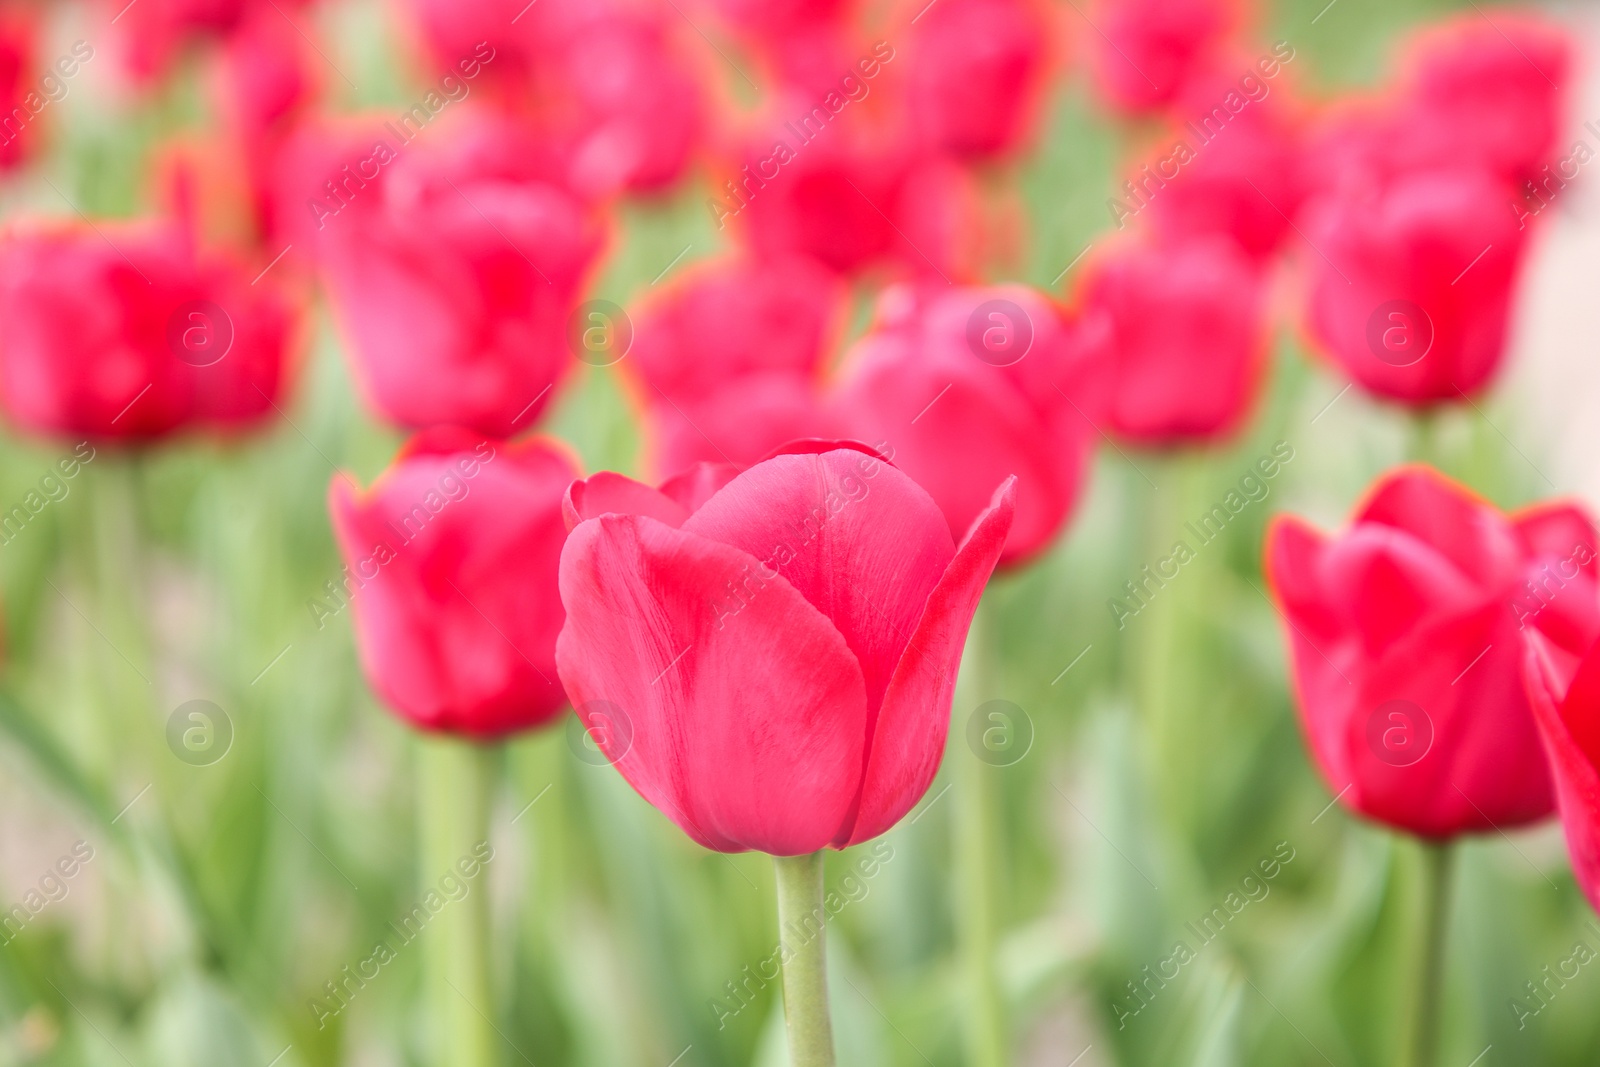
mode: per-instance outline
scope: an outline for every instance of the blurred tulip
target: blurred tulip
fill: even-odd
[[[19,426],[36,433],[130,442],[152,439],[184,428],[241,429],[269,415],[287,387],[295,323],[292,308],[264,279],[253,285],[254,268],[221,253],[196,254],[187,235],[174,225],[100,223],[97,227],[15,228],[0,241],[0,405]]]
[[[1019,150],[1027,144],[1037,120],[1049,65],[1048,45],[1052,25],[1048,12],[1031,0],[944,0],[923,9],[911,28],[911,42],[907,49],[908,109],[933,146],[968,159],[988,159]]]
[[[1523,632],[1526,645],[1525,677],[1529,700],[1543,741],[1576,880],[1593,907],[1600,912],[1600,643],[1590,644],[1579,658],[1554,645],[1536,630]]]
[[[281,134],[292,118],[310,102],[319,87],[316,73],[306,61],[304,42],[293,24],[271,8],[255,8],[247,15],[223,47],[221,55],[221,96],[231,126],[254,162],[263,159],[263,140]]]
[[[957,548],[936,505],[911,479],[861,446],[810,442],[747,469],[692,509],[682,496],[686,478],[660,492],[611,474],[572,486],[569,513],[577,521],[562,556],[561,591],[569,617],[556,647],[560,675],[585,723],[603,714],[621,725],[596,740],[630,784],[702,846],[724,852],[756,849],[784,857],[859,843],[887,831],[921,799],[940,763],[966,630],[1010,528],[1014,492],[1008,480]]]
[[[830,433],[820,394],[823,363],[841,326],[846,295],[841,281],[819,265],[799,257],[773,261],[738,258],[691,271],[637,311],[633,347],[623,368],[632,370],[641,384],[637,391],[654,438],[656,470],[671,474],[703,461],[749,465],[787,441]]]
[[[1472,394],[1487,385],[1505,353],[1512,303],[1525,243],[1504,183],[1477,169],[1456,168],[1408,173],[1367,194],[1352,189],[1317,199],[1307,206],[1303,227],[1313,252],[1305,257],[1311,275],[1307,326],[1313,338],[1358,384],[1379,395],[1419,406]]]
[[[1125,194],[1116,213],[1139,214],[1141,203],[1148,203],[1156,230],[1183,238],[1212,233],[1226,234],[1251,255],[1262,259],[1276,252],[1289,232],[1305,191],[1301,154],[1302,131],[1285,88],[1257,78],[1253,82],[1264,95],[1252,100],[1238,94],[1238,82],[1206,77],[1174,116],[1192,116],[1160,142],[1162,151],[1124,186]],[[1223,103],[1230,95],[1246,104],[1234,114]]]
[[[1158,111],[1177,99],[1196,75],[1207,70],[1217,57],[1229,32],[1241,21],[1234,0],[1103,0],[1094,11],[1095,32],[1089,35],[1092,67],[1099,92],[1112,108],[1125,114],[1138,115]]]
[[[838,91],[818,103],[794,94],[778,104],[774,113],[791,117],[746,144],[743,169],[726,182],[709,206],[719,229],[730,224],[742,225],[754,250],[766,258],[806,254],[844,274],[889,264],[914,276],[931,276],[946,281],[970,275],[975,205],[970,179],[956,162],[912,146],[907,129],[882,125],[848,108],[864,108]],[[863,92],[870,92],[869,82],[856,80]]]
[[[103,0],[101,10],[106,15],[111,32],[118,35],[123,66],[138,82],[151,82],[164,75],[187,47],[198,41],[222,42],[259,12],[274,13],[279,20],[290,19],[297,9],[306,7],[310,0],[283,0],[282,7],[274,0],[141,0],[129,4],[123,0]]]
[[[46,97],[30,80],[36,75],[38,22],[30,9],[4,5],[0,10],[0,168],[11,168],[22,162],[29,152],[37,134],[32,124],[34,115],[45,106]]]
[[[1107,362],[1110,378],[1106,428],[1115,435],[1142,446],[1165,447],[1213,442],[1229,437],[1244,421],[1259,394],[1269,350],[1267,280],[1262,270],[1228,238],[1215,236],[1118,245],[1090,264],[1085,273],[1078,326],[1083,344]]]
[[[566,530],[562,515],[562,498],[577,471],[569,450],[552,440],[534,438],[515,443],[492,443],[463,430],[443,426],[417,435],[368,491],[357,491],[344,476],[330,484],[329,508],[345,567],[343,596],[323,609],[327,614],[350,604],[362,664],[370,684],[393,710],[417,727],[487,739],[546,723],[566,705],[556,674],[555,641],[565,618],[557,590],[558,567]]]
[[[879,321],[848,358],[836,401],[839,425],[850,435],[876,443],[935,500],[957,537],[989,506],[994,486],[1011,474],[1017,476],[1015,518],[999,564],[1016,565],[1047,548],[1070,515],[1082,489],[1097,436],[1093,419],[1103,402],[1104,369],[1085,358],[1054,307],[1041,295],[1020,285],[951,290],[930,286],[925,290],[891,289],[880,302]]]
[[[458,424],[497,438],[531,426],[574,361],[567,330],[581,287],[602,243],[598,221],[555,177],[542,143],[511,121],[462,115],[446,134],[409,147],[388,127],[372,153],[331,174],[319,215],[319,257],[334,310],[347,335],[358,382],[371,407],[402,427]]]
[[[1285,620],[1302,725],[1327,785],[1352,811],[1430,839],[1517,826],[1546,817],[1553,809],[1551,780],[1522,682],[1522,633],[1536,631],[1571,663],[1600,635],[1595,529],[1589,518],[1575,507],[1551,504],[1507,516],[1427,467],[1405,467],[1382,478],[1347,530],[1329,538],[1292,516],[1275,519],[1267,539],[1264,567]]]
[[[1459,162],[1465,155],[1507,178],[1525,180],[1556,155],[1566,125],[1565,89],[1573,79],[1572,45],[1564,29],[1535,15],[1502,10],[1487,13],[1479,10],[1427,28],[1412,43],[1405,89],[1420,111],[1420,122],[1434,129],[1437,142],[1450,145],[1451,157]]]
[[[498,89],[508,105],[529,112],[556,143],[570,166],[567,183],[596,199],[624,192],[658,192],[682,177],[703,138],[706,123],[704,95],[694,66],[675,44],[666,9],[616,0],[542,0],[534,7],[521,0],[409,0],[427,50],[437,69],[455,77],[463,57],[493,55],[492,62],[482,63],[483,85]]]

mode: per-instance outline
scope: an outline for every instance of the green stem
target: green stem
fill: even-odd
[[[1005,1067],[1009,1060],[1004,1007],[996,964],[996,890],[994,875],[999,865],[997,843],[998,800],[994,770],[964,744],[950,749],[959,786],[953,845],[959,892],[955,920],[959,950],[967,979],[964,1026],[968,1062],[974,1067]],[[981,602],[969,632],[958,683],[954,731],[959,739],[967,740],[967,718],[990,697],[991,642],[989,637],[991,608]]]
[[[823,858],[821,852],[793,857],[774,857],[780,934],[784,998],[791,1067],[832,1067],[836,1064],[828,999],[825,954]]]
[[[430,1062],[440,1067],[494,1067],[498,1060],[493,1018],[495,1011],[489,954],[489,907],[486,872],[479,869],[474,877],[464,875],[474,860],[481,859],[480,847],[487,842],[489,807],[498,765],[499,747],[480,745],[454,738],[429,736],[419,739],[420,782],[418,824],[422,862],[420,892],[438,892],[439,882],[449,874],[466,886],[466,894],[440,911],[426,932],[428,991],[433,1017],[433,1054]]]
[[[1436,1067],[1444,967],[1445,944],[1455,852],[1450,844],[1423,842],[1422,847],[1422,882],[1425,912],[1420,926],[1416,959],[1417,977],[1413,1010],[1403,1067]]]

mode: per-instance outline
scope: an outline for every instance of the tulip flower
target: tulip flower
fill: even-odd
[[[106,0],[100,6],[111,32],[117,35],[123,68],[140,83],[151,83],[165,74],[188,46],[199,41],[222,42],[262,9],[270,13],[277,0],[141,0],[135,4],[125,4],[119,0]],[[309,0],[286,0],[278,12],[280,19],[295,17]]]
[[[708,206],[719,229],[738,225],[758,254],[768,259],[805,254],[842,273],[855,273],[886,265],[915,276],[949,281],[971,274],[974,200],[970,179],[958,164],[914,144],[907,129],[860,117],[870,105],[870,79],[847,72],[849,85],[819,100],[792,93],[773,106],[780,120],[745,145],[742,169],[727,179]],[[893,50],[884,45],[880,54],[892,57]]]
[[[1545,747],[1575,877],[1593,907],[1600,912],[1600,643],[1591,643],[1578,657],[1547,640],[1539,630],[1525,630],[1527,694]],[[1591,585],[1594,580],[1593,553],[1588,554],[1585,572]]]
[[[1525,240],[1510,204],[1510,191],[1504,183],[1478,168],[1456,167],[1409,172],[1377,188],[1352,188],[1315,199],[1307,206],[1302,226],[1312,250],[1305,258],[1311,274],[1307,326],[1314,342],[1363,387],[1380,396],[1418,406],[1469,396],[1485,387],[1499,367],[1506,345],[1513,297]]]
[[[1093,32],[1085,35],[1090,41],[1092,68],[1099,93],[1114,110],[1131,116],[1159,111],[1181,96],[1193,77],[1209,69],[1220,53],[1226,36],[1241,21],[1233,0],[1119,0],[1096,5]]]
[[[1565,29],[1535,16],[1499,10],[1488,16],[1479,10],[1429,27],[1411,43],[1403,92],[1418,106],[1422,123],[1432,126],[1457,162],[1465,156],[1510,179],[1527,181],[1555,156],[1565,129],[1565,95],[1574,77],[1572,45]]]
[[[0,170],[15,167],[26,157],[37,135],[31,124],[34,116],[46,106],[46,98],[34,85],[38,29],[32,11],[9,8],[0,12],[0,120]],[[76,65],[76,60],[69,56],[64,62]]]
[[[1014,285],[987,288],[897,287],[881,298],[878,324],[848,355],[834,404],[840,424],[855,437],[883,443],[896,465],[929,493],[945,515],[953,535],[959,535],[988,507],[994,485],[1009,475],[1017,475],[1015,517],[1000,564],[1016,567],[1050,545],[1076,505],[1098,435],[1093,420],[1102,405],[1103,368],[1082,350],[1055,308],[1038,292]]]
[[[1037,119],[1049,64],[1047,45],[1051,35],[1048,13],[1031,0],[944,0],[923,10],[911,27],[912,39],[908,49],[908,109],[930,144],[967,159],[990,159],[1019,150],[1027,142]]]
[[[821,395],[821,369],[842,324],[845,292],[836,276],[803,257],[772,261],[737,258],[687,272],[635,312],[634,341],[627,360],[619,365],[634,381],[654,439],[655,467],[664,472],[681,471],[701,461],[752,464],[788,440],[828,435],[830,424]]]
[[[331,189],[318,203],[319,258],[333,307],[347,337],[358,384],[369,404],[395,424],[415,428],[452,423],[489,436],[505,437],[532,424],[571,365],[576,349],[568,333],[581,287],[602,241],[591,211],[552,175],[548,152],[520,126],[507,120],[461,116],[453,128],[407,147],[388,126],[369,153],[328,176]]]
[[[101,224],[13,229],[0,240],[0,406],[19,426],[36,433],[130,442],[151,440],[184,428],[241,429],[271,414],[286,388],[295,332],[294,309],[264,278],[252,285],[258,270],[225,253],[195,252],[189,235],[173,224]]]
[[[1084,346],[1100,352],[1109,365],[1109,396],[1105,426],[1111,433],[1141,446],[1166,447],[1226,439],[1241,425],[1259,393],[1268,352],[1267,294],[1264,273],[1231,239],[1220,235],[1130,242],[1112,247],[1086,267],[1082,288],[1078,326]]]
[[[554,663],[555,641],[565,617],[555,586],[565,530],[561,509],[563,496],[577,471],[567,448],[538,437],[510,444],[492,442],[451,426],[417,434],[369,490],[359,491],[342,475],[330,485],[329,508],[346,569],[345,596],[353,613],[361,661],[370,683],[392,709],[419,728],[488,740],[545,723],[566,705]],[[319,623],[335,606],[319,604]]]
[[[1015,503],[1009,478],[957,545],[934,501],[907,476],[864,445],[814,441],[798,443],[736,475],[728,466],[700,468],[655,489],[609,473],[572,485],[565,506],[572,529],[562,553],[560,585],[568,616],[555,653],[561,678],[597,744],[632,786],[698,843],[723,853],[757,849],[775,856],[790,1059],[798,1067],[833,1065],[822,937],[804,931],[824,914],[821,848],[844,848],[886,833],[923,797],[940,763],[964,640],[979,598],[1005,544]]]
[[[1346,531],[1329,538],[1292,516],[1275,520],[1266,545],[1266,572],[1287,625],[1299,712],[1314,756],[1329,786],[1352,811],[1432,840],[1522,825],[1549,816],[1553,803],[1550,778],[1521,681],[1523,655],[1519,633],[1535,632],[1572,661],[1600,634],[1593,523],[1577,508],[1550,504],[1507,516],[1427,467],[1402,467],[1381,479]]]

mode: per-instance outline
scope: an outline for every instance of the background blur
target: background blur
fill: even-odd
[[[424,1029],[422,953],[408,946],[323,1027],[311,1004],[440,878],[415,857],[414,735],[380,707],[360,675],[346,612],[317,623],[307,603],[341,572],[324,505],[334,467],[368,484],[403,440],[362,410],[323,304],[314,300],[305,362],[284,418],[231,443],[190,437],[134,454],[102,447],[58,499],[0,548],[6,643],[0,678],[0,910],[24,899],[63,855],[92,853],[61,895],[0,948],[0,1064],[247,1067],[416,1063]],[[1292,717],[1281,637],[1259,570],[1261,528],[1278,508],[1336,526],[1371,478],[1406,455],[1406,425],[1309,357],[1283,325],[1266,400],[1243,436],[1218,451],[1171,457],[1105,449],[1070,532],[1037,567],[990,592],[1004,655],[989,694],[1023,708],[1036,735],[1025,757],[993,773],[1004,794],[1001,961],[1024,1065],[1388,1064],[1406,1001],[1397,986],[1415,912],[1413,847],[1331,808]],[[707,854],[646,804],[569,728],[556,727],[509,744],[488,869],[501,1000],[493,1007],[505,1064],[718,1067],[784,1063],[776,984],[720,1026],[710,1002],[774,945],[771,866],[765,857]],[[1539,233],[1524,277],[1509,376],[1485,401],[1440,416],[1439,466],[1505,507],[1566,491],[1600,502],[1599,302],[1592,295],[1600,227],[1592,185],[1579,185]],[[1600,968],[1588,967],[1522,1029],[1509,1002],[1593,932],[1554,822],[1533,831],[1467,842],[1452,923],[1443,1063],[1576,1065],[1600,1063]],[[841,1063],[872,1066],[960,1063],[946,766],[920,810],[885,837],[893,856],[854,893],[829,936]],[[0,216],[133,216],[160,200],[151,163],[177,133],[204,141],[219,119],[202,58],[184,57],[153,91],[123,87],[98,6],[47,6],[44,56],[86,39],[98,50],[50,110],[39,156],[0,181]],[[1143,134],[1094,107],[1078,49],[1092,31],[1062,2],[1068,57],[1049,95],[1042,137],[1012,176],[1024,221],[991,274],[1064,292],[1075,255],[1113,228],[1106,206]],[[1198,513],[1280,440],[1294,451],[1263,504],[1253,505],[1166,590],[1161,625],[1173,628],[1169,713],[1154,725],[1135,718],[1126,667],[1152,616],[1117,629],[1105,602],[1153,556],[1141,534],[1154,509]],[[429,87],[402,9],[378,0],[327,0],[280,11],[324,58],[327,109],[399,112]],[[1378,82],[1401,34],[1456,7],[1408,0],[1266,3],[1257,38],[1292,43],[1297,90],[1311,98]],[[712,182],[699,168],[663,195],[626,200],[592,296],[624,305],[723,245],[706,205]],[[572,441],[587,468],[642,473],[639,436],[615,370],[580,366],[540,428]],[[1259,899],[1123,1029],[1112,1006],[1181,933],[1271,856],[1293,856]],[[193,766],[169,742],[168,719],[194,699],[216,704],[232,737],[217,761]],[[738,46],[684,0],[685,44],[715,91],[739,97]],[[70,448],[0,437],[0,506],[22,499]],[[1600,44],[1600,17],[1579,6],[1551,11],[1583,44]],[[1600,116],[1600,86],[1571,87],[1577,118]],[[873,292],[860,288],[854,331],[864,327]],[[830,885],[856,859],[830,856]]]

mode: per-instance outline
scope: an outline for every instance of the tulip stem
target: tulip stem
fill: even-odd
[[[785,1010],[790,1053],[790,1067],[832,1067],[836,1064],[828,999],[825,951],[824,865],[821,852],[791,857],[774,856]]]
[[[465,887],[464,896],[449,899],[423,933],[432,1024],[432,1063],[440,1067],[494,1067],[499,1057],[492,1021],[495,1011],[489,952],[489,907],[486,872],[471,861],[481,859],[487,842],[489,810],[500,749],[451,737],[425,736],[419,739],[418,825],[423,866],[419,873],[419,898],[440,895],[441,882]]]
[[[967,1060],[974,1067],[1004,1067],[1009,1062],[1004,1007],[996,965],[995,872],[999,865],[996,846],[998,809],[996,770],[975,752],[953,748],[952,759],[959,788],[954,823],[953,855],[959,887],[955,920],[958,945],[966,973],[964,1024]],[[953,732],[968,744],[968,718],[990,698],[992,605],[981,601],[970,627],[958,683]]]
[[[1444,971],[1445,937],[1447,929],[1455,851],[1450,844],[1424,842],[1422,876],[1425,913],[1422,917],[1418,941],[1416,994],[1406,1055],[1403,1064],[1407,1067],[1432,1067],[1436,1066]]]

